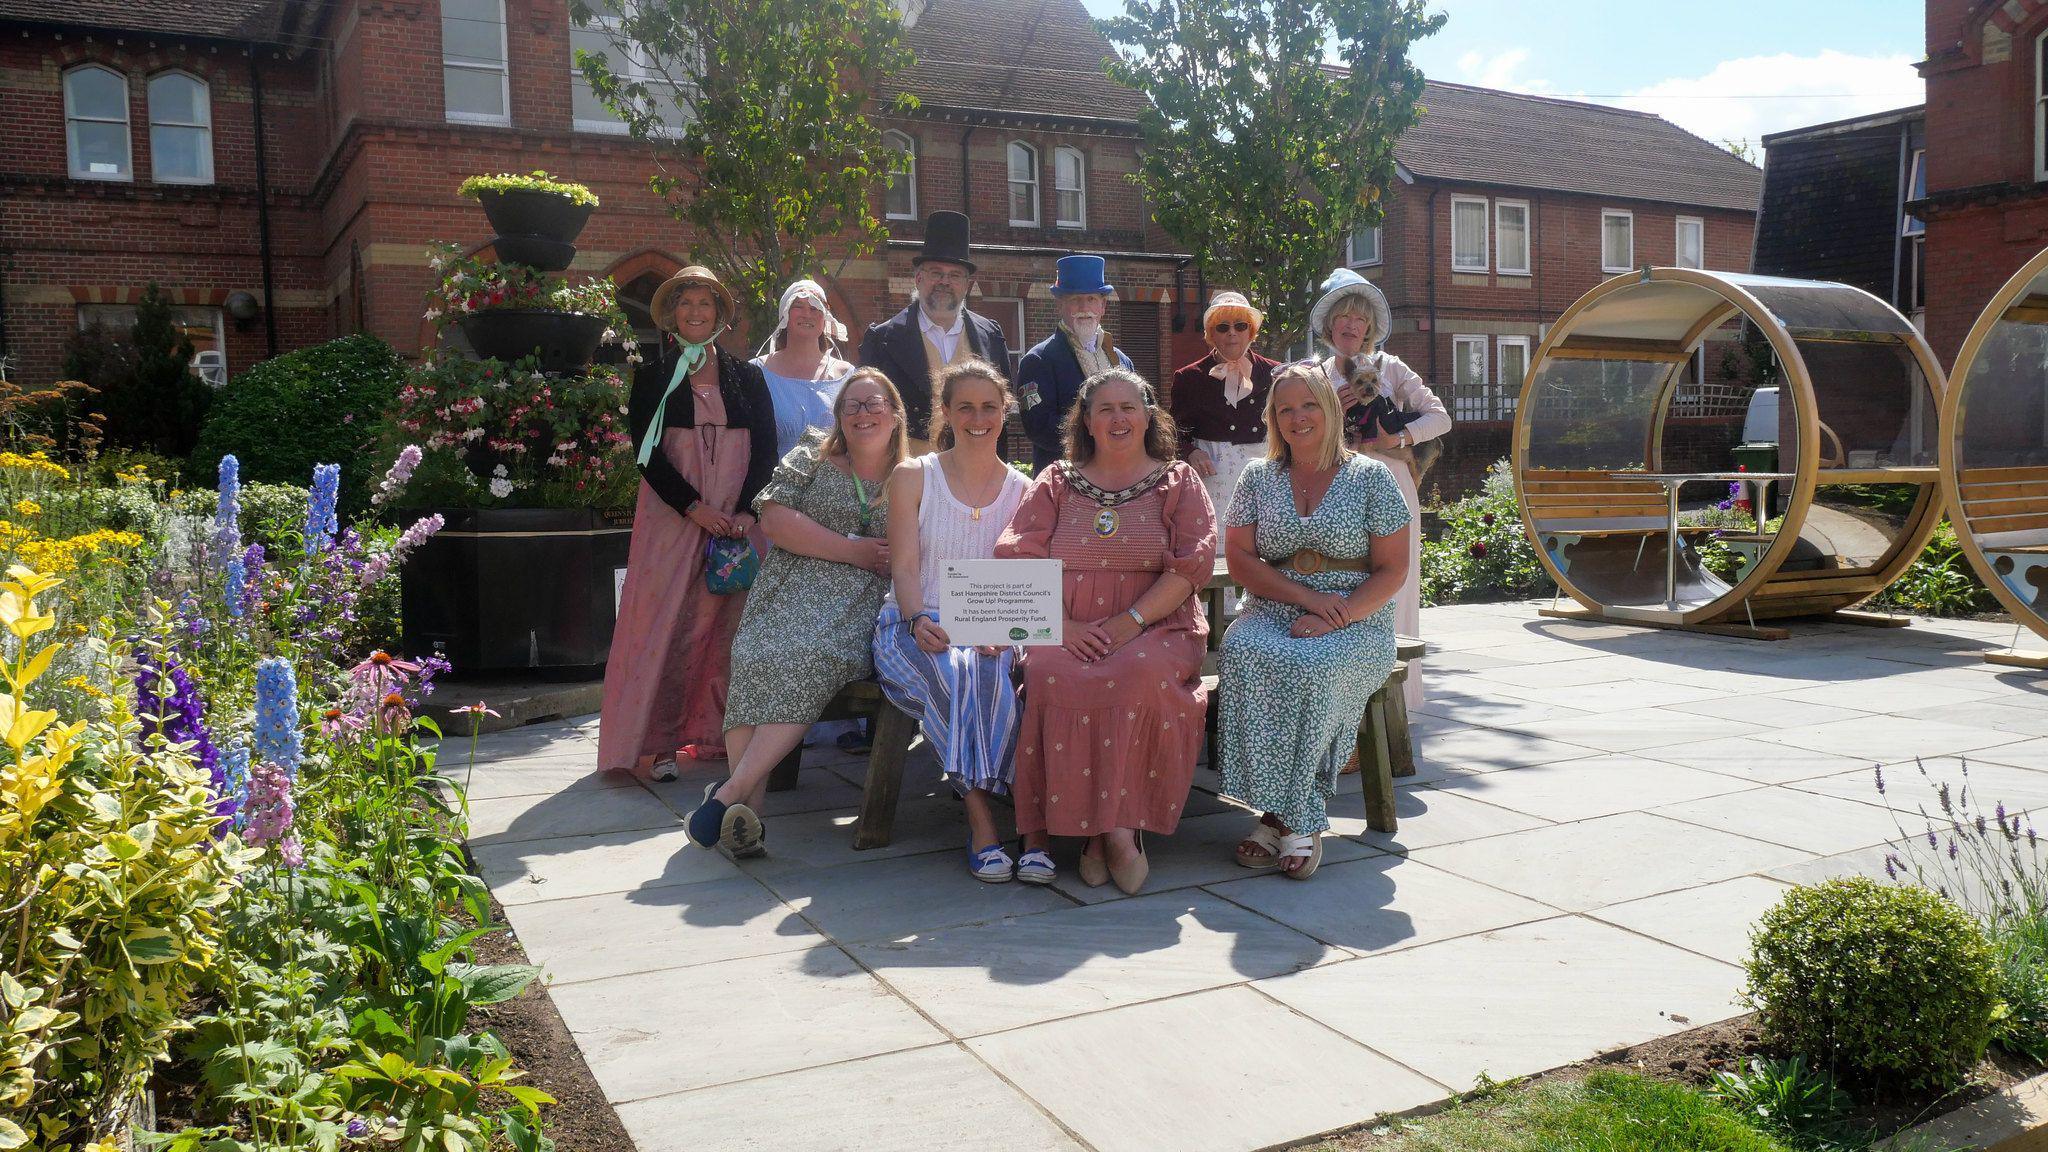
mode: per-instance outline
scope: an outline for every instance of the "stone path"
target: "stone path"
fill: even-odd
[[[471,785],[474,854],[627,1129],[646,1152],[722,1149],[1234,1150],[1267,1147],[1430,1103],[1490,1077],[1528,1074],[1735,1014],[1748,924],[1794,883],[1842,873],[1883,874],[1883,845],[1923,826],[1913,808],[1929,794],[1910,764],[1959,780],[1964,755],[1983,806],[2048,807],[2048,680],[1982,664],[1981,651],[2011,642],[2011,627],[1927,621],[1905,631],[1800,624],[1792,641],[1770,644],[1539,619],[1529,604],[1427,610],[1429,703],[1414,719],[1423,766],[1399,791],[1399,835],[1368,833],[1355,777],[1347,778],[1322,874],[1306,884],[1243,871],[1227,855],[1248,824],[1203,769],[1178,835],[1152,841],[1153,879],[1139,898],[1078,884],[1067,845],[1055,889],[981,885],[964,873],[964,822],[926,758],[914,758],[892,847],[864,853],[849,848],[861,767],[836,754],[808,760],[799,790],[770,798],[771,857],[743,866],[687,845],[680,822],[711,777],[701,770],[664,786],[593,773],[595,720],[485,736]],[[1872,785],[1872,763],[1895,765],[1883,796]]]

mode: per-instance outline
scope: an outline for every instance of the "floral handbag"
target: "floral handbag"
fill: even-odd
[[[706,542],[704,576],[708,591],[715,595],[731,595],[749,590],[758,572],[760,559],[749,539],[742,537],[715,537]]]

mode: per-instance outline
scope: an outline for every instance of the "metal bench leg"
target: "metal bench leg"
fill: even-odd
[[[793,749],[771,770],[766,789],[772,793],[797,789],[803,751],[801,743]]]
[[[865,781],[860,815],[856,823],[853,845],[856,850],[889,846],[892,840],[904,763],[917,726],[909,717],[884,699],[875,712],[869,767]]]
[[[1361,771],[1367,823],[1371,830],[1393,835],[1398,829],[1389,742],[1387,738],[1386,689],[1384,685],[1371,699],[1358,731],[1357,750]]]

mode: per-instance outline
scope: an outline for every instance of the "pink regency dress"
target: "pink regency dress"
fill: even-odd
[[[1206,694],[1200,678],[1208,628],[1199,597],[1191,593],[1174,611],[1106,658],[1086,664],[1058,646],[1030,646],[1023,657],[1024,701],[1013,790],[1018,831],[1090,837],[1118,826],[1167,834],[1175,830],[1185,803],[1204,733]],[[1215,514],[1201,481],[1189,465],[1174,461],[1129,490],[1104,494],[1063,461],[1050,465],[1036,480],[994,550],[997,558],[1050,558],[1064,561],[1064,609],[1069,620],[1100,621],[1128,611],[1164,571],[1176,573],[1200,588],[1211,578],[1217,543]]]
[[[606,675],[600,730],[599,766],[639,771],[642,757],[665,757],[690,744],[722,746],[732,643],[745,608],[746,594],[713,595],[702,580],[707,533],[661,498],[643,479],[638,495],[628,563]],[[666,427],[659,449],[708,506],[729,514],[735,512],[748,472],[751,450],[749,428],[728,425],[723,397],[716,389],[695,398],[695,427]]]

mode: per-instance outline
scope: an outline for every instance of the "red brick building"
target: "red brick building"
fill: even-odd
[[[1927,58],[1919,66],[1926,83],[1926,195],[1911,206],[1925,223],[1926,332],[1935,353],[1951,363],[1977,314],[2002,282],[2048,242],[2048,121],[2048,0],[1928,0],[1926,7]]]
[[[603,37],[571,27],[566,0],[0,0],[0,297],[0,346],[28,385],[56,378],[66,335],[93,316],[118,318],[151,279],[170,290],[197,345],[227,374],[275,352],[362,330],[408,350],[425,340],[426,245],[437,238],[479,244],[488,234],[480,210],[454,193],[466,174],[539,169],[590,185],[604,201],[581,238],[575,271],[616,278],[630,313],[688,256],[688,236],[646,184],[651,159],[591,97],[572,67],[573,48],[601,49]],[[1560,310],[1615,269],[1674,262],[1747,269],[1759,180],[1757,170],[1654,116],[1579,103],[1431,83],[1424,120],[1399,143],[1400,174],[1383,227],[1358,235],[1345,255],[1386,288],[1397,318],[1392,346],[1449,396],[1463,425],[1452,450],[1483,465],[1505,451],[1509,412],[1528,356]],[[918,62],[899,82],[921,101],[915,114],[883,122],[911,170],[877,199],[894,239],[831,278],[843,317],[857,329],[902,307],[925,214],[955,208],[973,217],[981,312],[999,318],[1019,351],[1047,335],[1053,322],[1047,285],[1055,257],[1075,249],[1105,253],[1120,296],[1109,327],[1143,372],[1160,377],[1200,353],[1199,305],[1211,287],[1157,225],[1134,182],[1142,98],[1100,74],[1107,47],[1078,0],[927,0],[905,34]]]
[[[1472,486],[1491,462],[1507,455],[1514,407],[1530,357],[1558,316],[1583,293],[1613,275],[1651,264],[1749,271],[1763,175],[1756,167],[1654,115],[1599,105],[1430,81],[1422,99],[1427,113],[1396,145],[1399,181],[1390,191],[1383,225],[1354,236],[1345,257],[1387,292],[1396,327],[1388,347],[1429,379],[1459,423],[1432,481],[1448,495]],[[1737,435],[1742,389],[1718,379],[1721,358],[1704,350],[1682,382],[1674,432],[1696,425],[1710,455]]]

